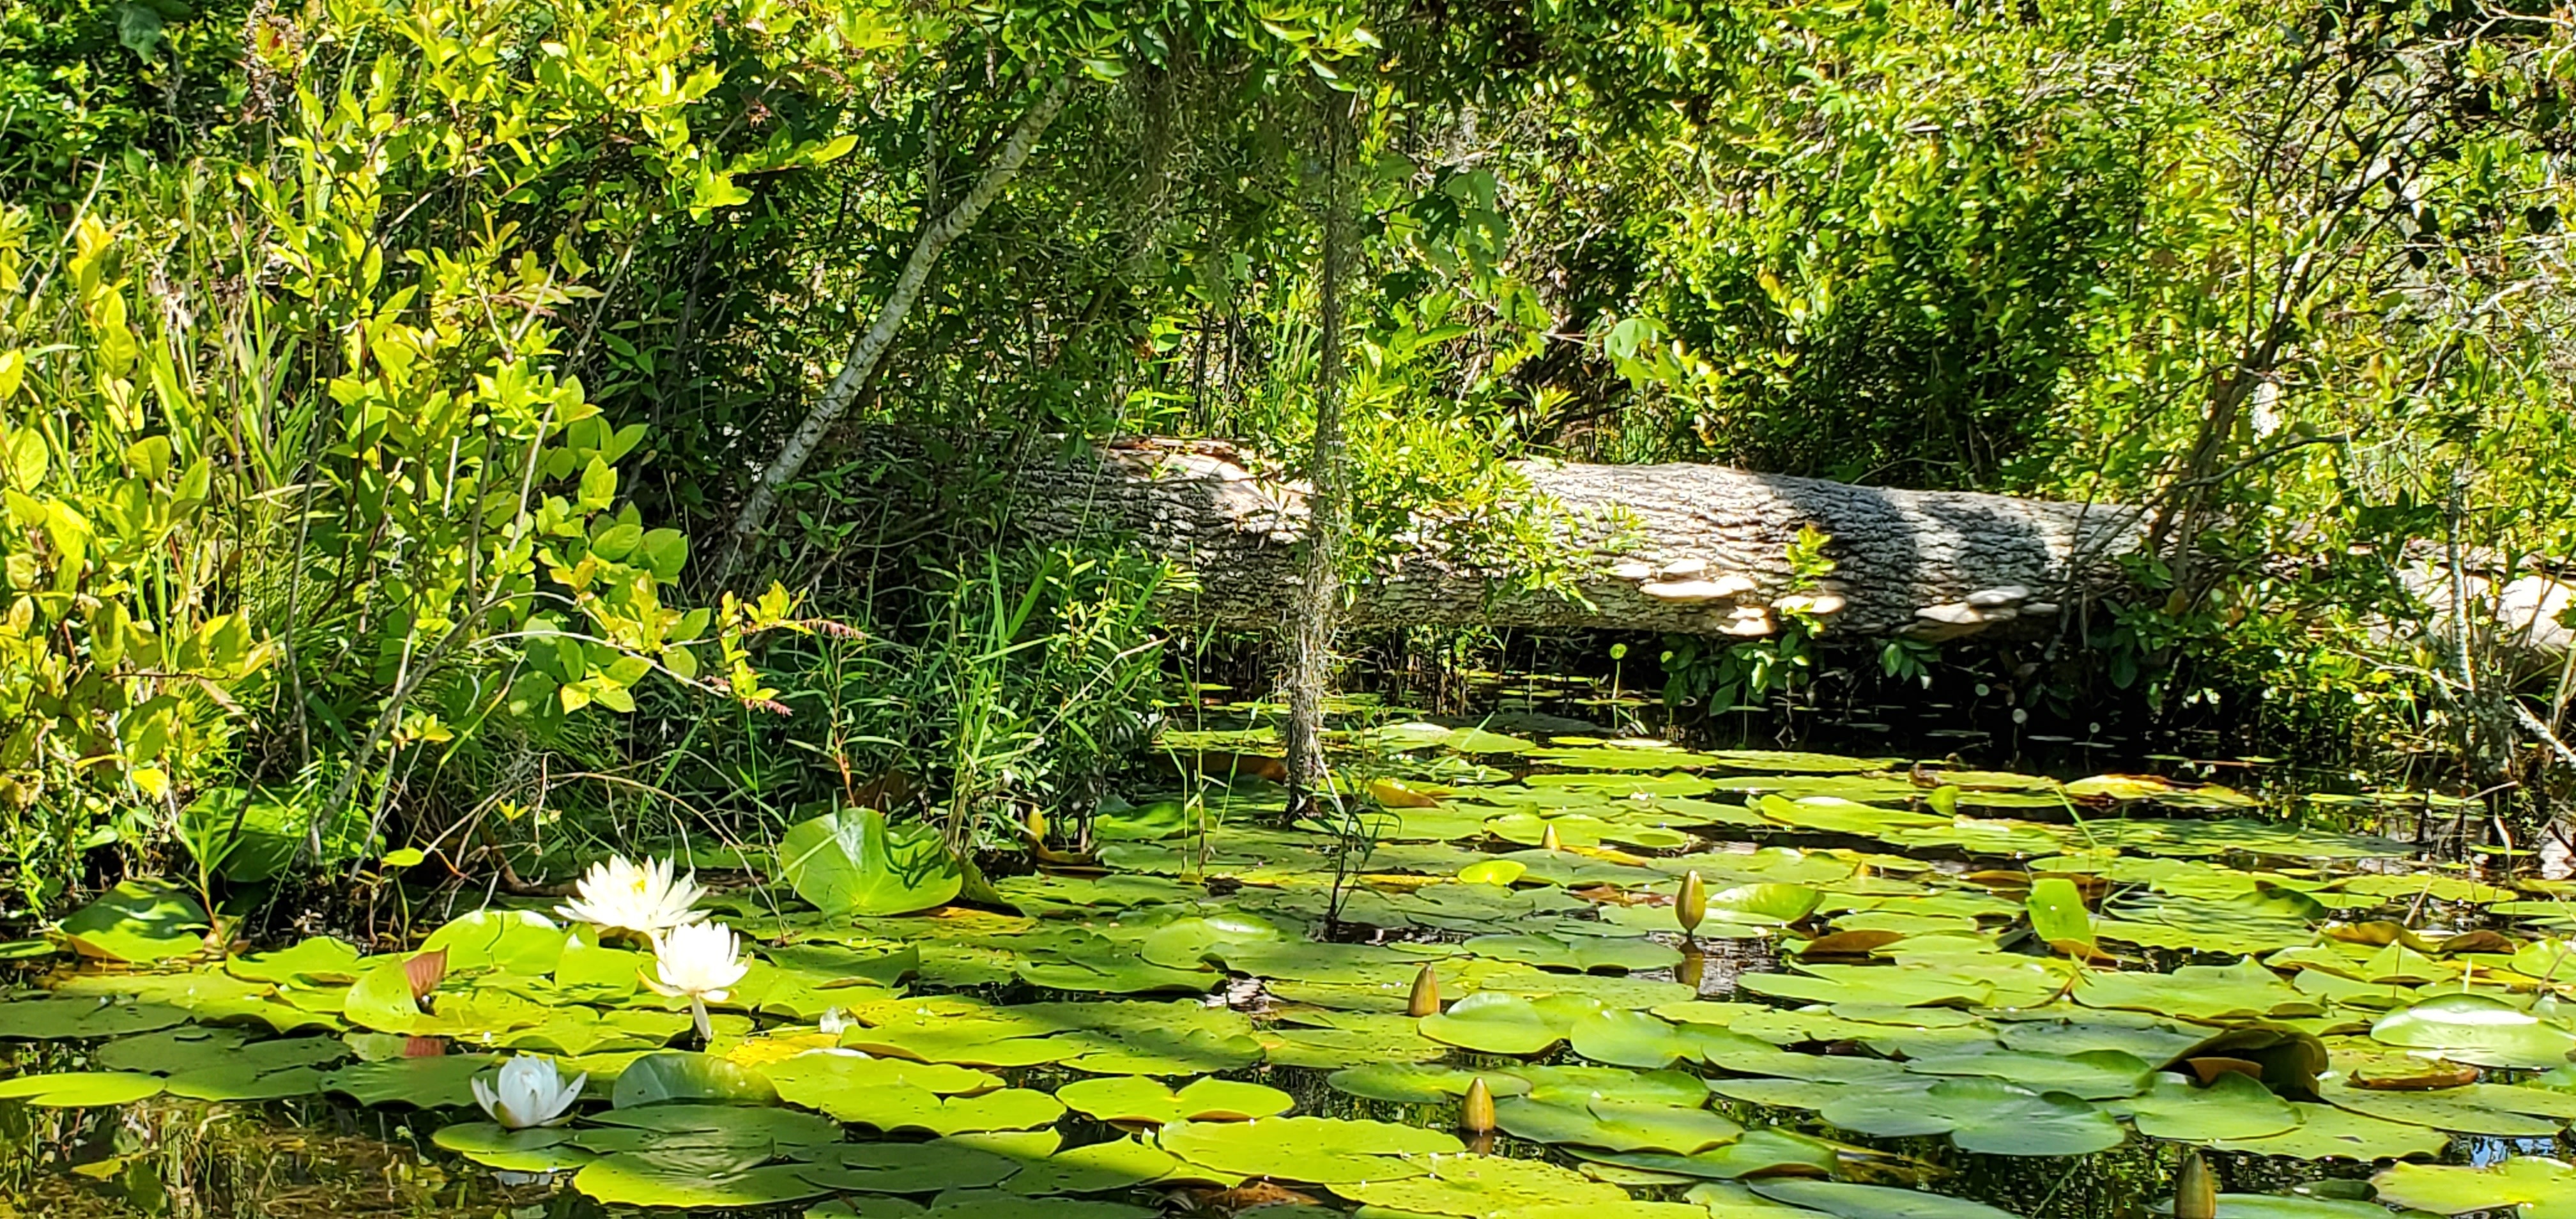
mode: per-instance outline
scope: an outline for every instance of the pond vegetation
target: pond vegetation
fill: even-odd
[[[2576,1113],[2576,1019],[2558,997],[2575,965],[2565,881],[2444,861],[2355,825],[2421,826],[2458,802],[2407,791],[2311,800],[2120,773],[2064,781],[1924,762],[1402,721],[1376,710],[1335,733],[1341,812],[1283,821],[1284,788],[1208,778],[1095,815],[1074,840],[1049,835],[1038,871],[986,880],[871,809],[792,826],[771,855],[597,862],[563,903],[494,901],[387,952],[329,937],[215,952],[205,909],[178,887],[131,881],[23,951],[66,950],[0,1008],[23,1069],[0,1089],[64,1131],[190,1101],[228,1112],[375,1114],[421,1205],[559,1194],[617,1207],[806,1207],[809,1216],[1155,1215],[1167,1201],[1260,1214],[1950,1217],[2123,1214],[2167,1196],[2177,1171],[2246,1185],[2214,1196],[2217,1216],[2298,1219],[2559,1205],[2576,1181],[2548,1158]],[[69,1136],[46,1168],[135,1189],[162,1152]],[[1271,734],[1263,727],[1172,733],[1195,760],[1259,756]]]
[[[2483,1213],[2575,1219],[2576,851],[2576,18],[2552,0],[0,0],[0,1215],[593,1219],[603,1215],[1863,1219],[2352,1219]]]

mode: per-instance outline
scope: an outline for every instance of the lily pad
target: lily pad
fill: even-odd
[[[1738,1140],[1745,1128],[1723,1115],[1705,1109],[1599,1100],[1579,1105],[1542,1102],[1523,1097],[1499,1101],[1495,1109],[1498,1126],[1516,1137],[1552,1144],[1577,1144],[1617,1151],[1662,1151],[1686,1155]]]
[[[1830,1214],[1840,1219],[2014,1219],[2010,1212],[1972,1201],[1918,1191],[1834,1181],[1786,1180],[1757,1182],[1750,1188],[1762,1197]]]
[[[866,809],[844,809],[797,824],[779,840],[779,868],[796,894],[827,913],[845,915],[898,915],[940,907],[962,892],[964,875],[931,826],[890,829],[882,812]]]
[[[161,1094],[166,1082],[154,1075],[132,1072],[97,1072],[75,1071],[18,1076],[0,1081],[0,1099],[18,1099],[39,1107],[76,1108],[119,1106]]]
[[[2551,1219],[2576,1214],[2576,1168],[2556,1159],[2534,1156],[2514,1156],[2484,1168],[2407,1164],[2394,1165],[2371,1178],[2382,1200],[2438,1215],[2510,1208],[2536,1219]]]
[[[2040,1093],[1996,1078],[1948,1079],[1921,1089],[1880,1085],[1855,1085],[1818,1111],[1824,1121],[1845,1129],[1887,1137],[1947,1133],[1962,1150],[2004,1155],[2082,1155],[2118,1146],[2126,1137],[2116,1122],[2095,1106],[2063,1093]]]
[[[82,955],[120,962],[149,964],[205,951],[206,912],[197,901],[172,884],[130,879],[116,885],[96,900],[62,920],[60,928]]]
[[[1243,1120],[1283,1115],[1296,1106],[1291,1095],[1262,1085],[1204,1077],[1176,1090],[1150,1079],[1130,1076],[1075,1081],[1056,1089],[1055,1098],[1073,1110],[1110,1122],[1158,1125],[1185,1120],[1197,1122]]]
[[[2141,1136],[2176,1141],[2205,1142],[2226,1139],[2252,1139],[2285,1133],[2300,1124],[2299,1112],[2249,1075],[2229,1070],[2203,1087],[2194,1086],[2181,1075],[2159,1074],[2149,1092],[2122,1105]]]
[[[2576,1046],[2576,1033],[2484,994],[2455,993],[2438,996],[2382,1017],[2370,1027],[2371,1038],[2384,1044],[2437,1052],[2447,1059],[2484,1066],[2542,1068],[2566,1065]]]
[[[1439,1131],[1381,1122],[1313,1117],[1285,1117],[1243,1122],[1204,1123],[1178,1122],[1163,1127],[1157,1140],[1164,1150],[1194,1165],[1240,1175],[1329,1185],[1424,1175],[1431,1155],[1457,1153],[1465,1149],[1455,1137]]]

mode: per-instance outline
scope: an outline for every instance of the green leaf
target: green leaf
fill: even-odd
[[[2437,1214],[2452,1214],[2512,1208],[2533,1219],[2559,1219],[2576,1214],[2576,1168],[2558,1160],[2536,1156],[2513,1156],[2483,1168],[2406,1164],[2394,1165],[2371,1178],[2382,1201]]]
[[[121,882],[97,900],[64,919],[60,926],[78,951],[89,956],[130,963],[155,963],[193,954],[205,950],[203,932],[209,927],[204,909],[176,886],[153,881],[130,880]]]
[[[834,915],[896,915],[936,908],[954,899],[963,888],[963,874],[933,828],[925,825],[890,831],[882,812],[863,809],[844,809],[798,824],[785,833],[779,847],[780,870],[796,893],[817,908]]]
[[[76,1072],[24,1075],[0,1081],[0,1099],[21,1099],[39,1107],[82,1108],[125,1105],[162,1093],[165,1081],[152,1075],[127,1072]]]
[[[779,1094],[765,1077],[727,1060],[698,1053],[664,1052],[648,1054],[633,1061],[616,1078],[611,1105],[621,1110],[671,1102],[708,1102],[751,1105],[772,1104]]]
[[[1829,1214],[1840,1219],[2014,1219],[2011,1213],[1980,1203],[1919,1191],[1832,1181],[1786,1180],[1755,1182],[1751,1187],[1759,1196]]]

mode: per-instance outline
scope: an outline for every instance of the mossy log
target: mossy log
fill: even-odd
[[[1524,462],[1515,466],[1535,497],[1561,516],[1565,568],[1582,599],[1530,586],[1528,573],[1494,569],[1427,542],[1384,563],[1351,586],[1345,630],[1476,624],[1525,628],[1601,628],[1757,637],[1778,631],[1784,609],[1805,608],[1836,634],[1951,639],[2013,624],[2014,634],[2046,627],[2088,590],[2117,580],[2117,559],[2145,543],[2138,510],[2121,506],[2041,501],[1983,494],[1886,489],[1692,464],[1624,465]],[[1302,483],[1258,469],[1231,445],[1205,441],[1138,439],[1022,460],[1012,470],[1015,524],[1045,538],[1118,530],[1183,567],[1192,578],[1161,606],[1166,622],[1202,628],[1268,629],[1281,624],[1297,588],[1306,496]],[[1825,533],[1835,570],[1812,589],[1795,589],[1789,550],[1807,525]],[[1442,536],[1441,521],[1423,521],[1418,537]]]

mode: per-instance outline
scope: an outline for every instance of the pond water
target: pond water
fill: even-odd
[[[67,923],[85,957],[41,967],[0,1009],[16,1072],[0,1090],[0,1215],[586,1215],[644,1206],[860,1218],[1181,1214],[1949,1219],[2142,1217],[2163,1206],[2187,1154],[2216,1172],[2219,1219],[2378,1219],[2394,1205],[2450,1213],[2513,1205],[2576,1208],[2576,1175],[2553,1165],[2576,1107],[2562,881],[2432,856],[2418,843],[2457,811],[2418,793],[2304,797],[2121,774],[2061,779],[1889,756],[1683,748],[1533,720],[1439,725],[1379,714],[1338,741],[1342,810],[1285,825],[1278,788],[1248,777],[1140,800],[1048,840],[1041,871],[997,880],[982,901],[921,842],[857,812],[796,827],[772,850],[700,861],[743,869],[697,906],[747,939],[746,973],[708,1000],[707,1040],[646,946],[533,901],[464,914],[403,951],[371,953],[327,937],[211,960],[182,893],[136,884]],[[478,1111],[474,1089],[511,1056],[547,1056],[587,1088],[559,1125],[508,1131]],[[1266,729],[1172,733],[1187,772],[1263,774]]]

